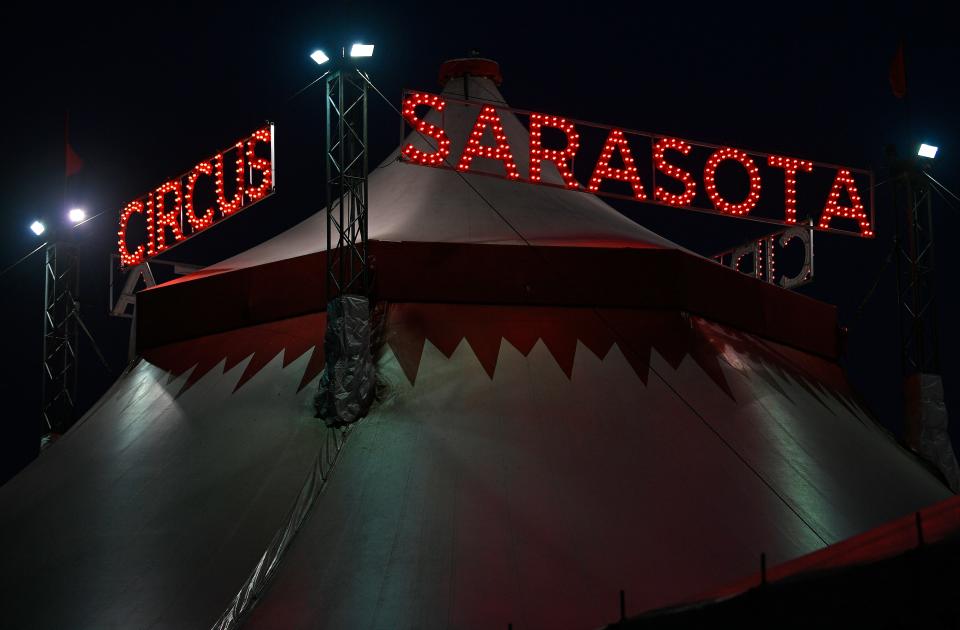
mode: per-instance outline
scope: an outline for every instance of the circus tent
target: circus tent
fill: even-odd
[[[629,221],[594,195],[403,163],[394,152],[370,175],[370,228],[378,397],[368,416],[347,428],[330,428],[314,417],[313,398],[324,367],[324,210],[268,241],[198,272],[139,293],[137,307],[138,358],[74,428],[0,491],[0,535],[7,544],[0,583],[0,605],[11,627],[323,627],[592,628],[614,619],[618,592],[628,592],[632,615],[676,603],[753,575],[761,553],[772,566],[795,559],[952,496],[943,484],[878,426],[852,390],[838,362],[842,343],[833,307],[718,266]],[[445,94],[503,104],[496,75],[461,64],[445,72]],[[476,112],[454,106],[445,111],[445,127],[454,139],[468,136]],[[519,119],[503,118],[511,139],[527,137]],[[526,164],[524,142],[514,143],[518,165]],[[560,183],[560,175],[547,163],[543,178]]]

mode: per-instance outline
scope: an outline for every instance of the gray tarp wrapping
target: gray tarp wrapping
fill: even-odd
[[[941,376],[936,374],[915,374],[907,381],[907,402],[908,424],[912,424],[915,444],[911,444],[923,457],[934,465],[944,476],[950,488],[955,492],[960,491],[960,472],[948,430],[948,415],[944,400]]]
[[[369,408],[374,388],[374,368],[370,345],[370,330],[369,303],[366,297],[354,295],[345,295],[330,301],[327,308],[327,327],[324,340],[325,369],[321,376],[316,402],[317,416],[324,419],[329,426],[338,426],[352,423],[364,416]]]

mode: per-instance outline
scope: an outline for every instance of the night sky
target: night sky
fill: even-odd
[[[403,87],[438,92],[437,71],[443,60],[476,51],[501,63],[504,96],[515,107],[699,140],[872,169],[879,183],[887,178],[883,147],[891,143],[907,155],[923,140],[942,147],[932,173],[951,190],[960,193],[960,129],[954,112],[960,97],[956,71],[960,58],[952,17],[918,4],[836,6],[798,3],[702,10],[683,2],[596,8],[600,3],[518,9],[517,3],[315,3],[185,4],[162,8],[133,3],[123,11],[38,8],[9,25],[0,46],[6,62],[2,104],[6,114],[0,206],[0,267],[5,268],[42,242],[26,228],[37,217],[55,221],[74,205],[105,214],[74,231],[81,250],[82,316],[111,363],[108,373],[83,341],[80,407],[84,410],[100,396],[125,366],[129,321],[107,317],[109,255],[114,252],[117,214],[122,205],[271,120],[277,124],[278,191],[275,196],[177,249],[176,260],[206,265],[280,232],[322,208],[322,88],[291,97],[319,74],[308,53],[361,40],[376,43],[376,55],[367,66],[376,85],[398,106]],[[841,323],[850,327],[848,354],[843,360],[853,381],[885,426],[902,435],[899,345],[892,269],[888,269],[859,319],[854,314],[876,278],[891,243],[891,193],[883,185],[876,190],[878,235],[875,240],[817,234],[816,279],[801,292],[838,306]],[[0,482],[32,458],[39,438],[42,259],[38,254],[0,277],[5,337],[1,383],[5,411],[0,416]],[[660,234],[706,255],[770,231],[766,225],[614,200],[613,206]],[[954,441],[960,440],[960,362],[954,351],[960,341],[952,326],[960,311],[951,283],[960,265],[953,256],[952,235],[960,226],[960,213],[935,199],[942,366]],[[399,118],[385,103],[371,100],[372,163],[379,162],[399,141]],[[906,44],[908,99],[894,98],[888,80],[889,64],[901,38]],[[85,167],[64,185],[64,120],[69,113],[70,141]]]

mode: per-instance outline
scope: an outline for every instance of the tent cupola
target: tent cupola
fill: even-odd
[[[473,56],[472,57],[451,59],[441,65],[438,79],[441,86],[445,87],[451,79],[463,77],[477,77],[488,78],[498,86],[502,83],[502,77],[498,63],[490,59]]]

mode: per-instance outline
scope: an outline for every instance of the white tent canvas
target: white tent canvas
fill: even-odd
[[[397,297],[382,307],[376,358],[381,395],[368,416],[347,430],[328,429],[313,416],[312,400],[323,363],[324,313],[308,313],[149,347],[75,427],[0,491],[0,535],[6,543],[0,570],[0,609],[11,628],[121,627],[382,628],[597,627],[618,617],[617,594],[625,590],[630,614],[684,600],[755,573],[762,552],[773,565],[829,545],[950,496],[949,491],[870,419],[834,360],[676,307],[657,308],[418,301]],[[399,163],[391,156],[371,176],[370,237],[385,241],[679,250],[590,195]],[[279,236],[214,266],[223,276],[315,252],[324,239],[322,212]],[[490,78],[470,77],[470,94],[503,100]],[[473,118],[450,109],[445,127],[465,134]],[[507,117],[512,138],[526,134],[519,122]],[[463,81],[453,80],[446,93],[462,94]],[[281,286],[258,289],[280,301]]]

